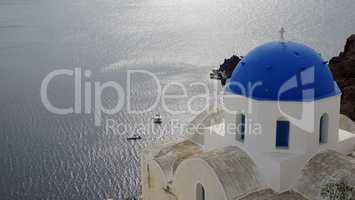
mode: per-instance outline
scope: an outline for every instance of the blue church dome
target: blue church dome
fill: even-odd
[[[337,95],[341,93],[339,88],[334,80],[327,64],[316,51],[302,44],[291,42],[271,42],[262,45],[249,52],[239,63],[234,70],[231,77],[227,82],[226,90],[239,95],[258,100],[285,101],[311,101]]]

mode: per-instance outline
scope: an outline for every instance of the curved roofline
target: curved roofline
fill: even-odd
[[[157,169],[159,169],[160,173],[164,179],[165,180],[163,180],[165,184],[168,184],[169,180],[168,181],[168,177],[157,161],[153,159],[150,159],[152,160],[148,160],[150,161],[146,163],[147,165],[152,164],[154,164]]]
[[[280,99],[276,100],[272,98],[263,98],[252,96],[251,97],[247,95],[240,94],[236,92],[235,92],[228,87],[228,83],[227,83],[225,87],[225,91],[229,92],[236,95],[243,96],[243,97],[252,99],[258,101],[269,101],[288,102],[310,102],[322,100],[328,98],[342,95],[342,93],[337,83],[334,80],[335,88],[334,92],[332,92],[328,94],[323,95],[312,98],[294,99]],[[227,82],[229,82],[229,78],[228,80]]]
[[[352,158],[333,150],[325,149],[314,154],[308,159],[300,177],[297,182],[292,189],[297,192],[310,199],[318,199],[320,195],[320,186],[324,185],[324,183],[337,181],[346,176],[351,183],[355,183],[355,175],[352,174],[355,169]],[[324,176],[324,172],[331,172],[326,174]],[[337,165],[334,165],[334,161],[336,161]],[[322,165],[318,164],[322,161]]]
[[[222,190],[224,196],[226,200],[227,198],[228,200],[226,191],[222,183],[220,178],[215,171],[215,169],[211,167],[209,163],[207,161],[200,157],[193,157],[185,160],[181,163],[180,164],[175,171],[174,178],[175,181],[177,177],[176,178],[177,173],[186,163],[195,161],[199,161],[209,169],[214,176],[218,181],[218,184]]]
[[[236,94],[257,100],[308,102],[342,94],[333,77],[328,65],[317,51],[301,43],[289,41],[285,42],[273,41],[261,45],[253,49],[238,63],[231,76],[227,81],[227,85],[226,90]]]
[[[186,164],[190,162],[199,161],[203,163],[213,174],[217,179],[220,185],[224,192],[224,195],[229,197],[225,199],[230,199],[232,200],[236,198],[241,198],[249,193],[257,191],[265,188],[264,181],[262,177],[256,164],[251,156],[247,152],[236,146],[228,146],[223,148],[210,151],[197,155],[187,159],[180,163],[175,172],[174,177],[175,181],[178,175],[178,174]],[[227,158],[230,156],[235,156],[236,160],[240,162],[241,158],[247,158],[250,163],[255,167],[253,172],[255,176],[255,187],[248,185],[248,191],[244,191],[241,195],[239,189],[235,188],[234,189],[228,188],[228,184],[229,184],[228,180],[223,180],[224,176],[228,176],[224,173],[220,175],[218,172],[224,169],[216,163],[212,163],[216,161],[217,157],[220,158],[221,156]],[[218,155],[216,158],[216,153]],[[237,165],[233,167],[238,167]]]

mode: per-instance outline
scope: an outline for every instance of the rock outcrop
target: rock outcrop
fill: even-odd
[[[339,54],[339,56],[333,58],[329,61],[329,65],[334,77],[338,84],[343,94],[342,93],[341,113],[347,116],[355,122],[355,35],[351,35],[348,39],[345,46],[344,51]]]
[[[229,79],[231,76],[233,71],[239,62],[240,62],[241,58],[235,55],[234,54],[231,58],[227,59],[225,59],[223,63],[220,66],[218,70],[224,74],[225,75],[221,80],[222,85],[225,85],[226,79]]]

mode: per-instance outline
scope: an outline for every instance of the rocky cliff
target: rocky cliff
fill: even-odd
[[[230,78],[232,74],[233,71],[239,62],[242,59],[235,55],[234,54],[231,58],[227,59],[225,59],[223,63],[220,66],[218,70],[224,74],[226,75],[222,77],[221,81],[222,85],[225,85],[226,79]]]
[[[346,115],[354,121],[355,121],[355,35],[351,35],[348,39],[345,46],[344,51],[339,54],[339,56],[332,58],[329,62],[329,66],[333,74],[334,78],[337,82],[342,92],[342,98],[341,113]]]

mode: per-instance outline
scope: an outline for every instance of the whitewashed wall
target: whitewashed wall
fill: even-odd
[[[281,152],[301,154],[311,152],[317,152],[322,149],[335,149],[338,141],[339,118],[340,102],[340,96],[336,96],[312,102],[283,102],[250,100],[244,97],[232,94],[228,94],[231,96],[225,96],[224,101],[224,106],[234,112],[225,112],[225,119],[226,127],[236,123],[236,115],[241,112],[244,112],[246,116],[246,134],[244,142],[240,142],[235,139],[235,131],[226,128],[226,141],[229,141],[229,145],[236,145],[251,152]],[[278,119],[290,120],[289,148],[285,150],[276,148],[276,123]],[[329,115],[328,140],[328,144],[319,144],[319,136],[320,118],[325,113]],[[307,113],[305,121],[297,122],[301,124],[294,124],[292,120],[283,114],[282,112],[286,113],[291,116],[299,116],[302,109],[302,105]],[[260,124],[262,128],[261,134],[255,134],[251,132],[253,124]],[[313,128],[304,131],[303,126]],[[282,111],[278,108],[280,107]]]
[[[278,192],[286,191],[295,183],[307,161],[315,154],[324,149],[336,149],[338,142],[339,116],[340,104],[340,96],[331,97],[312,102],[286,102],[264,101],[251,100],[242,96],[226,93],[224,100],[224,107],[234,112],[225,112],[225,136],[221,143],[228,145],[236,145],[248,153],[253,158],[269,187]],[[280,119],[290,121],[289,142],[289,148],[285,149],[276,148],[276,122]],[[227,128],[229,126],[236,123],[236,115],[240,113],[244,113],[246,117],[245,132],[245,140],[241,142],[235,139],[235,131]],[[325,145],[319,143],[320,118],[324,113],[328,114],[328,141]],[[261,134],[256,134],[251,131],[257,123],[261,128]],[[301,119],[302,110],[306,111],[305,116],[305,120],[295,120],[288,116],[296,116]]]

